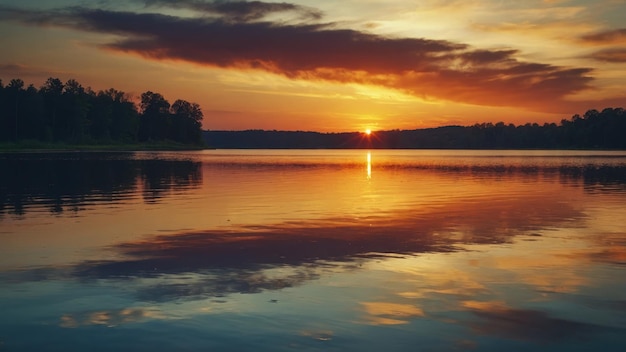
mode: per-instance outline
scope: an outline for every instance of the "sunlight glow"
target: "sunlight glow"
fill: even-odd
[[[370,129],[366,129],[364,132],[365,134],[369,136],[369,134],[370,136],[372,131]]]

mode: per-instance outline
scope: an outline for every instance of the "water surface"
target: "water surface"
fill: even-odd
[[[276,150],[217,150],[190,152],[80,153],[0,153],[0,350],[156,350],[285,351],[292,350],[357,351],[546,350],[581,351],[600,348],[606,352],[626,349],[626,152],[586,151]]]

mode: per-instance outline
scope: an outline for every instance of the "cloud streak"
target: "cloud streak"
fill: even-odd
[[[609,30],[595,33],[583,36],[580,38],[583,43],[596,46],[604,46],[606,49],[599,50],[589,55],[589,58],[599,61],[613,63],[626,63],[626,28],[619,28],[621,29]]]
[[[284,11],[305,11],[300,6],[283,3],[273,4],[258,2],[215,2],[185,1],[176,5],[171,1],[156,0],[145,3],[156,6],[178,6],[218,14],[219,18],[189,18],[150,13],[123,12],[81,8],[69,8],[52,12],[40,12],[18,9],[0,8],[0,19],[9,19],[32,25],[69,27],[77,30],[119,35],[120,39],[102,46],[108,50],[138,55],[153,60],[179,60],[197,64],[230,69],[261,70],[295,79],[314,80],[375,85],[398,90],[419,97],[490,106],[514,106],[543,111],[558,111],[568,104],[567,97],[591,88],[592,69],[583,67],[565,67],[517,60],[517,50],[479,50],[462,43],[420,38],[392,38],[349,29],[338,28],[336,24],[290,24],[254,21],[270,13]]]
[[[610,30],[596,33],[583,36],[581,39],[585,42],[595,44],[626,44],[626,28],[622,28],[620,29]]]
[[[209,2],[194,0],[144,0],[145,5],[151,7],[185,8],[204,13],[219,15],[233,21],[239,21],[244,22],[258,20],[265,17],[270,14],[277,13],[291,12],[299,14],[302,19],[318,20],[322,18],[322,13],[314,9],[290,3],[269,3],[258,1],[209,1]]]
[[[598,51],[591,54],[590,57],[596,60],[601,61],[613,63],[626,63],[626,47],[622,48],[618,48],[608,49]]]

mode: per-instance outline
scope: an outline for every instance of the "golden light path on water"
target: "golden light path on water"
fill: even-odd
[[[367,153],[367,178],[368,180],[371,179],[372,175],[372,168],[371,153],[369,150]]]

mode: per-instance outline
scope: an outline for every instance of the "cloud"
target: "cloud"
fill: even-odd
[[[4,84],[8,84],[11,78],[24,77],[24,74],[29,72],[28,68],[24,65],[12,63],[0,63],[0,78],[5,77],[7,81],[3,81]]]
[[[24,79],[28,77],[54,76],[61,74],[66,74],[66,72],[54,71],[46,70],[42,68],[25,65],[16,63],[8,62],[4,63],[0,62],[0,78],[3,82],[3,84],[8,84],[12,78],[19,78]]]
[[[620,29],[610,30],[587,35],[580,37],[585,42],[593,44],[626,44],[626,28],[622,28]]]
[[[7,71],[12,72],[22,71],[26,69],[26,66],[18,64],[12,63],[0,63],[0,71],[3,72]]]
[[[607,49],[594,52],[589,57],[594,59],[600,61],[615,63],[626,63],[626,47],[620,48]]]
[[[299,14],[302,19],[309,19],[314,20],[321,19],[322,13],[317,10],[299,5],[284,2],[280,3],[269,3],[258,1],[209,1],[209,2],[194,0],[145,0],[144,2],[147,6],[158,7],[185,8],[205,13],[220,15],[230,20],[246,22],[261,19],[272,13],[293,12]]]
[[[601,62],[618,63],[626,63],[626,28],[621,28],[619,29],[609,30],[586,35],[581,37],[580,40],[585,44],[605,46],[605,49],[599,50],[589,55],[588,57]]]
[[[517,106],[536,110],[558,112],[571,110],[567,97],[591,88],[592,69],[583,67],[565,67],[517,60],[517,50],[497,50],[475,49],[465,44],[442,40],[388,37],[350,29],[338,28],[336,24],[292,24],[265,22],[248,22],[268,13],[290,9],[289,3],[269,4],[258,2],[210,2],[187,1],[180,5],[161,0],[149,3],[172,6],[209,7],[214,13],[225,14],[221,18],[181,17],[159,14],[110,11],[75,7],[49,12],[41,12],[4,8],[0,9],[0,18],[16,20],[30,25],[70,27],[77,30],[119,35],[119,40],[103,45],[104,49],[138,55],[153,60],[177,60],[215,67],[245,70],[261,70],[295,79],[314,80],[375,85],[398,90],[421,98],[438,99],[488,106]],[[243,21],[232,21],[233,16]]]

